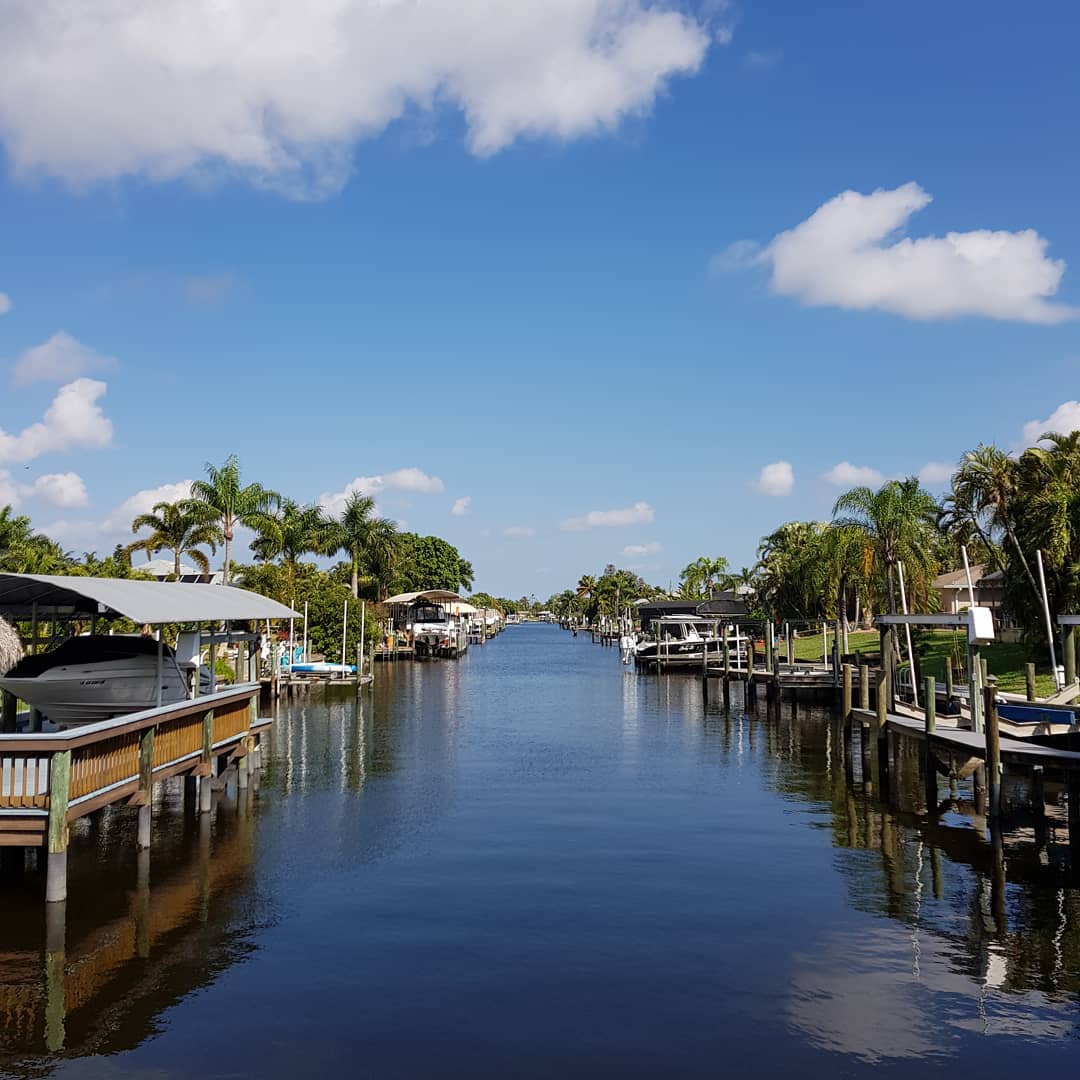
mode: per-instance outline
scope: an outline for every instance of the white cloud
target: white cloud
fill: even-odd
[[[13,378],[16,384],[25,385],[37,381],[67,382],[93,371],[114,369],[118,363],[115,358],[104,355],[85,345],[64,331],[59,331],[41,345],[30,348],[21,354],[13,370]]]
[[[11,311],[14,305],[9,295],[0,291],[0,316],[4,315]]]
[[[807,306],[833,306],[850,310],[880,310],[919,320],[974,316],[1046,324],[1057,324],[1080,316],[1080,308],[1049,302],[1057,294],[1066,263],[1046,257],[1048,242],[1032,229],[1015,232],[983,230],[915,238],[894,238],[914,214],[928,205],[932,197],[911,181],[893,190],[879,189],[868,195],[848,190],[825,203],[806,220],[775,237],[752,261],[772,267],[772,291],[798,299]],[[733,245],[721,259],[731,262],[733,252],[750,250]]]
[[[139,490],[114,508],[107,518],[100,524],[99,531],[102,535],[111,537],[130,534],[132,520],[141,514],[150,512],[155,504],[162,502],[174,502],[190,497],[192,480],[183,480],[178,482],[164,484],[157,487]]]
[[[1052,432],[1067,433],[1080,429],[1080,401],[1070,400],[1061,404],[1044,420],[1032,420],[1023,425],[1023,444],[1025,448],[1036,445],[1044,434]]]
[[[884,482],[885,476],[879,471],[867,466],[857,466],[847,461],[843,461],[835,466],[824,475],[825,479],[834,486],[846,488],[860,486],[880,487]]]
[[[421,494],[438,494],[444,491],[444,484],[440,478],[428,475],[417,468],[411,467],[401,469],[382,475],[356,477],[343,490],[336,492],[324,492],[319,497],[319,503],[329,514],[340,515],[349,496],[355,493],[363,495],[375,496],[387,490],[395,490]]]
[[[100,448],[110,445],[113,430],[111,421],[105,417],[97,401],[106,393],[107,387],[104,382],[81,378],[60,388],[41,421],[31,425],[15,436],[0,428],[0,462],[27,462],[47,453],[60,451],[75,447]]]
[[[453,516],[463,516],[467,514],[471,504],[471,496],[467,496],[456,499],[450,511]]]
[[[87,491],[83,480],[77,473],[67,472],[43,475],[37,478],[27,494],[40,498],[55,506],[68,508],[86,506],[88,502]]]
[[[662,545],[658,542],[647,542],[649,543],[634,545],[628,545],[623,548],[623,555],[630,557],[637,557],[654,555],[662,552]]]
[[[778,461],[769,464],[762,468],[756,483],[757,490],[766,495],[780,497],[790,495],[795,487],[795,479],[792,465],[786,461]]]
[[[503,536],[514,539],[521,538],[525,538],[533,536],[535,532],[534,528],[521,526],[512,526],[503,530]]]
[[[46,171],[79,185],[138,172],[156,180],[228,172],[295,194],[322,195],[341,187],[350,170],[354,144],[377,135],[411,111],[460,110],[473,154],[491,155],[521,137],[575,138],[614,129],[625,116],[647,113],[672,77],[697,73],[714,37],[726,36],[675,0],[554,0],[542,4],[491,0],[311,0],[307,3],[201,0],[174,3],[110,0],[72,5],[68,0],[9,0],[0,43],[0,132],[16,172]]]
[[[9,505],[14,507],[18,505],[21,493],[19,487],[11,476],[10,472],[4,469],[0,469],[0,507]]]
[[[918,476],[920,483],[929,486],[939,486],[948,483],[956,471],[956,466],[950,463],[938,462],[929,462],[920,469]]]
[[[561,524],[560,528],[564,531],[581,531],[599,527],[619,527],[638,524],[651,524],[655,517],[655,510],[646,502],[639,502],[628,508],[603,511],[591,511],[582,517],[566,519]]]

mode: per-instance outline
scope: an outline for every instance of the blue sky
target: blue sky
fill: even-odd
[[[478,589],[544,596],[613,560],[663,584],[703,552],[750,564],[759,538],[785,519],[826,517],[844,483],[921,471],[939,487],[948,465],[982,439],[1018,449],[1047,423],[1080,424],[1078,154],[1075,127],[1079,14],[1066,5],[725,3],[643,6],[630,0],[562,0],[525,9],[478,0],[443,3],[236,4],[226,25],[209,1],[147,9],[126,0],[85,4],[86,27],[62,21],[60,0],[18,0],[0,49],[0,308],[0,494],[75,549],[106,550],[126,535],[131,512],[235,451],[250,478],[330,507],[352,483],[374,492],[384,513],[452,541],[475,563]]]

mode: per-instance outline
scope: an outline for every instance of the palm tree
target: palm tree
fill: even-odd
[[[904,480],[886,482],[877,492],[868,487],[857,487],[838,497],[834,507],[834,526],[851,532],[861,539],[863,546],[863,565],[869,578],[874,570],[883,573],[890,614],[897,613],[892,572],[900,561],[908,568],[913,584],[926,588],[936,569],[933,551],[936,525],[940,508],[934,497],[920,486],[917,478],[910,477]]]
[[[349,555],[351,562],[351,587],[353,598],[358,597],[361,570],[376,583],[377,598],[381,599],[385,588],[393,577],[398,553],[398,530],[394,522],[374,516],[375,504],[372,497],[353,492],[348,498],[340,518],[329,522],[326,534],[323,554],[333,555],[343,551]]]
[[[703,555],[684,568],[680,576],[681,587],[680,592],[687,598],[710,598],[715,585],[727,586],[729,579],[729,561],[722,556],[712,559]]]
[[[151,512],[138,515],[132,522],[132,532],[136,533],[143,528],[152,529],[151,534],[134,542],[125,549],[125,553],[141,550],[147,553],[148,559],[161,550],[173,552],[175,578],[180,578],[182,556],[186,555],[204,574],[209,573],[209,560],[201,548],[207,546],[214,555],[223,536],[213,513],[206,505],[182,501],[177,503],[161,502],[154,504]]]
[[[965,454],[954,477],[949,505],[953,512],[967,513],[973,527],[989,548],[993,546],[981,525],[981,515],[986,515],[992,528],[1001,529],[1011,543],[1030,586],[1037,597],[1040,591],[1017,535],[1013,504],[1016,495],[1019,477],[1017,460],[993,445],[980,444],[976,449]]]
[[[301,505],[290,499],[282,500],[276,512],[260,515],[254,521],[257,534],[250,548],[258,559],[265,561],[280,558],[283,566],[287,571],[291,583],[295,578],[296,569],[303,554],[325,553],[330,524],[321,507],[314,505]]]
[[[268,514],[280,505],[280,496],[256,483],[242,486],[238,458],[231,454],[220,468],[207,463],[205,467],[207,479],[193,481],[189,502],[210,508],[219,526],[224,543],[224,583],[228,584],[230,577],[230,561],[231,545],[238,525],[258,528]]]

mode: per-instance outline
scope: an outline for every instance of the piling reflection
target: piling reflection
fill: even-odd
[[[185,995],[213,981],[220,970],[242,959],[249,950],[253,924],[237,911],[240,900],[252,882],[254,822],[244,802],[220,800],[213,815],[184,816],[181,793],[158,806],[160,842],[153,851],[134,852],[134,843],[122,844],[129,857],[107,851],[105,876],[95,874],[90,864],[101,850],[91,829],[73,848],[75,885],[67,902],[42,906],[35,876],[28,871],[24,889],[6,889],[0,929],[0,1043],[9,1061],[26,1052],[70,1056],[111,1053],[135,1046],[155,1032],[162,1012]],[[116,813],[96,831],[109,833],[112,844],[132,825]],[[19,1056],[20,1071],[32,1071],[32,1060]]]
[[[917,751],[896,753],[891,807],[874,795],[872,772],[862,775],[860,747],[855,746],[854,769],[847,775],[835,752],[843,733],[829,710],[792,708],[786,701],[780,709],[760,707],[749,721],[736,713],[723,719],[725,734],[748,722],[764,737],[758,762],[776,792],[821,807],[821,824],[832,832],[835,868],[844,881],[850,907],[866,915],[887,918],[891,923],[827,934],[794,956],[789,1011],[791,1023],[818,1047],[870,1060],[952,1054],[947,1030],[1042,1039],[1075,1039],[1080,1030],[1080,892],[1067,853],[1067,828],[1052,818],[1041,836],[1020,817],[1006,819],[1006,828],[991,827],[971,782],[927,787]],[[896,922],[907,926],[906,940],[895,935]]]

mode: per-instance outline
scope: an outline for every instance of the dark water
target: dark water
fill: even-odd
[[[834,729],[825,711],[704,711],[696,678],[638,676],[620,667],[616,653],[547,626],[523,626],[454,662],[388,665],[358,712],[349,694],[316,698],[281,714],[257,794],[222,793],[209,820],[185,815],[181,792],[168,791],[158,809],[150,867],[135,856],[133,810],[81,822],[73,844],[65,949],[47,950],[39,880],[32,875],[0,892],[0,1018],[4,1068],[15,1074],[71,1077],[260,1076],[822,1076],[964,1074],[1014,1077],[1033,1067],[1053,1076],[1080,1060],[1080,898],[1058,865],[1054,835],[1047,851],[1010,839],[1004,888],[986,838],[961,811],[934,825],[915,812],[889,812],[846,784]]]

